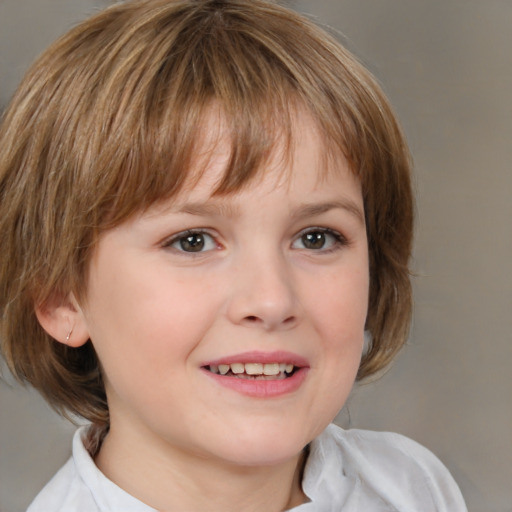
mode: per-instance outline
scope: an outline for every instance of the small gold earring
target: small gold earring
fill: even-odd
[[[66,337],[66,341],[69,341],[71,336],[73,332],[73,328],[72,327]]]

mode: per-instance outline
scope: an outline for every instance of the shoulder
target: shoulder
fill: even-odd
[[[336,473],[352,494],[351,499],[355,499],[353,489],[357,489],[359,507],[363,504],[385,504],[391,510],[404,510],[447,512],[465,512],[466,508],[460,490],[447,469],[434,454],[421,445],[402,435],[385,432],[375,432],[355,429],[346,431],[331,424],[311,445],[311,457],[321,464],[330,467],[330,473]]]
[[[36,497],[27,510],[27,512],[96,512],[98,509],[91,494],[78,475],[73,458],[70,458],[67,462],[54,476]]]
[[[400,469],[404,465],[410,469],[416,467],[423,472],[434,475],[438,473],[444,474],[448,472],[446,468],[432,452],[420,444],[400,434],[389,432],[379,432],[356,429],[344,430],[331,424],[326,433],[343,451],[346,455],[352,457],[357,456],[357,460],[365,460],[377,465],[396,466]]]
[[[157,512],[130,495],[110,480],[99,470],[84,444],[83,440],[87,437],[89,427],[83,427],[77,430],[73,439],[73,455],[68,461],[41,491],[26,512],[104,512],[108,511],[137,512]]]

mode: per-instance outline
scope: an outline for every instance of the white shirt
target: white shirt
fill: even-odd
[[[311,443],[302,483],[303,491],[311,501],[294,508],[292,512],[467,512],[461,493],[448,471],[430,451],[411,440],[398,434],[373,432],[362,430],[344,430],[331,424],[320,436]],[[81,441],[85,431],[82,427],[74,435],[72,456],[34,500],[26,512],[157,512],[124,491],[102,474],[96,466]]]

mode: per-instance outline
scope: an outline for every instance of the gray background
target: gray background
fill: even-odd
[[[460,484],[471,512],[512,512],[512,280],[510,268],[512,255],[512,172],[512,2],[508,0],[328,0],[290,2],[298,9],[312,14],[342,33],[342,39],[378,77],[400,116],[415,156],[418,222],[414,262],[416,307],[410,343],[381,381],[357,388],[338,421],[343,425],[401,432],[428,446],[446,463]],[[54,414],[35,392],[14,387],[6,381],[0,383],[0,511],[20,512],[68,456],[73,428]],[[29,62],[58,35],[98,7],[106,4],[107,0],[0,0],[0,104],[4,106]]]

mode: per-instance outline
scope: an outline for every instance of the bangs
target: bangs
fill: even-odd
[[[285,156],[290,155],[297,110],[302,109],[309,113],[322,133],[326,155],[343,152],[351,164],[361,159],[348,148],[361,148],[361,139],[355,128],[355,118],[344,99],[355,85],[340,74],[340,58],[316,40],[313,33],[316,29],[300,18],[281,20],[279,7],[266,3],[254,8],[249,16],[245,7],[234,2],[219,7],[219,2],[199,2],[195,11],[189,6],[180,13],[180,2],[152,2],[152,7],[138,3],[132,9],[142,9],[140,16],[125,9],[117,16],[115,7],[95,21],[105,32],[105,23],[119,25],[116,35],[86,65],[67,87],[79,101],[69,121],[76,124],[73,143],[83,143],[83,151],[70,151],[65,153],[77,155],[73,168],[86,170],[78,175],[82,211],[91,213],[86,223],[100,231],[111,228],[135,213],[161,200],[172,198],[189,182],[199,156],[204,153],[205,132],[212,109],[218,108],[225,122],[224,131],[231,143],[231,154],[223,178],[218,185],[217,194],[237,191],[257,175],[278,144]],[[83,37],[72,47],[65,45],[71,55],[86,54],[86,44],[98,46],[98,41]],[[319,59],[325,69],[320,73],[317,69]],[[357,102],[352,98],[351,104],[355,112]],[[268,10],[276,11],[272,17],[266,15]],[[100,27],[91,27],[91,33],[97,32]]]

